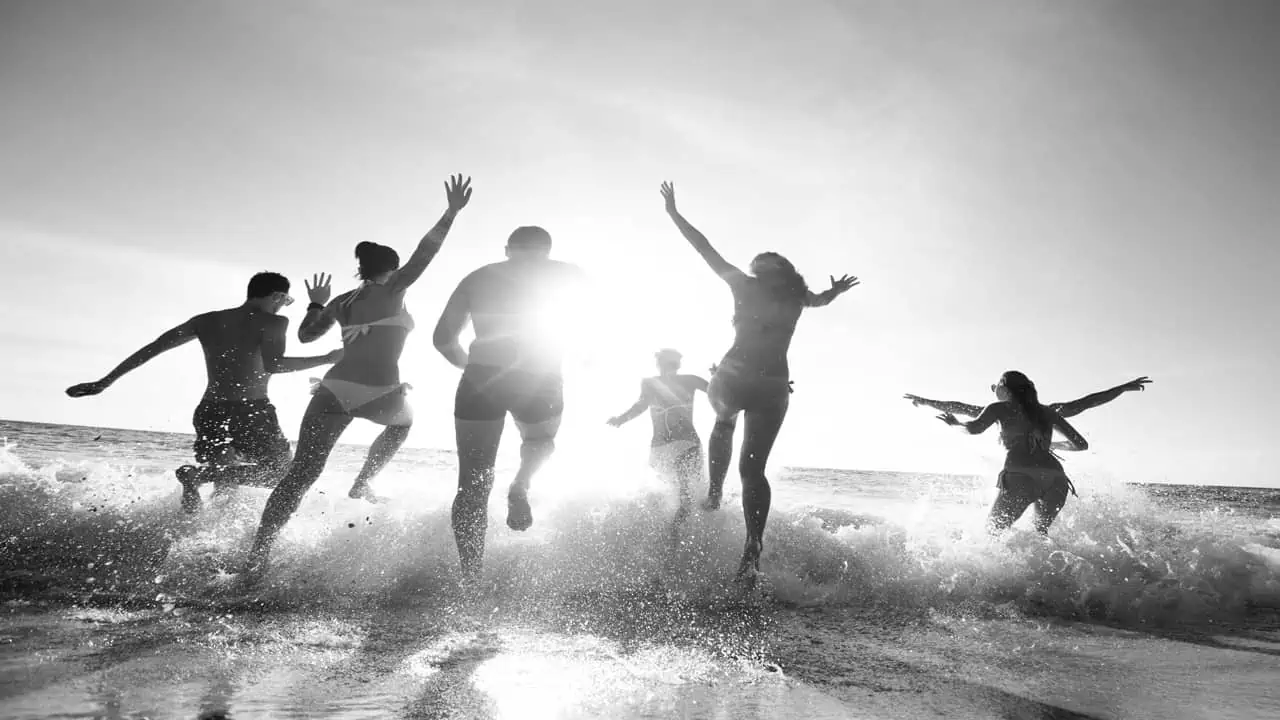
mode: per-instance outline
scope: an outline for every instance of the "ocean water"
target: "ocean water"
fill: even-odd
[[[981,529],[994,489],[994,478],[782,468],[771,471],[774,497],[758,592],[744,594],[732,580],[744,537],[738,496],[730,493],[722,512],[694,514],[677,549],[664,550],[675,495],[642,466],[580,450],[560,452],[534,482],[534,528],[521,534],[506,529],[504,492],[494,492],[484,578],[479,588],[459,588],[449,513],[456,472],[451,452],[405,449],[374,484],[391,501],[375,506],[345,496],[365,448],[342,445],[280,538],[265,583],[248,593],[235,581],[268,491],[250,488],[207,499],[200,515],[183,515],[173,469],[190,458],[190,435],[0,421],[0,718],[69,717],[605,717],[1278,717],[1280,701],[1280,490],[1213,486],[1139,486],[1075,476],[1080,497],[1072,498],[1047,539],[1032,533],[1025,519],[1004,537],[989,539]],[[513,469],[499,466],[499,489]]]

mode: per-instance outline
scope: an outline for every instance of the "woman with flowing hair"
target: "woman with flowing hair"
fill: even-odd
[[[738,574],[749,582],[758,572],[764,534],[771,502],[771,491],[765,472],[767,461],[788,411],[791,388],[787,355],[800,315],[807,308],[824,306],[859,283],[856,277],[831,278],[831,289],[814,294],[791,262],[776,252],[762,252],[751,261],[748,274],[728,262],[711,246],[710,242],[677,211],[673,184],[664,182],[661,189],[667,212],[685,238],[715,273],[728,285],[734,299],[734,343],[714,370],[707,392],[717,418],[708,446],[710,476],[708,497],[703,508],[711,510],[719,509],[738,417],[745,414],[745,429],[739,460],[747,538]]]
[[[993,534],[1006,530],[1018,520],[1028,507],[1034,504],[1036,516],[1034,526],[1039,533],[1045,534],[1065,504],[1069,493],[1075,495],[1075,490],[1054,450],[1081,451],[1088,449],[1088,441],[1056,411],[1040,403],[1035,384],[1020,371],[1006,371],[991,388],[997,397],[997,402],[990,404],[972,421],[963,422],[947,411],[938,416],[943,422],[963,429],[970,434],[981,434],[993,424],[1000,424],[1000,439],[1006,450],[1006,459],[997,481],[999,492],[989,514],[988,527]],[[1054,429],[1066,436],[1067,442],[1051,442]]]

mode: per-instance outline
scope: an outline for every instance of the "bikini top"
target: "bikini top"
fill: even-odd
[[[366,334],[374,327],[402,327],[408,332],[413,330],[415,326],[412,316],[404,309],[397,315],[361,324],[341,325],[341,332],[344,343],[349,343]]]
[[[368,334],[373,327],[401,327],[407,332],[412,331],[415,326],[413,318],[402,305],[399,313],[396,315],[368,322],[355,324],[340,324],[341,333],[344,343],[350,343],[362,336]],[[348,297],[344,304],[348,309],[358,299],[360,292],[358,291]],[[366,287],[373,283],[368,283],[363,287]]]

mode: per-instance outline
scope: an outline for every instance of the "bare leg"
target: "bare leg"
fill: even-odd
[[[1064,506],[1069,492],[1067,481],[1063,481],[1048,490],[1040,499],[1035,502],[1035,530],[1046,536],[1050,527]]]
[[[694,446],[685,451],[677,460],[675,471],[678,503],[671,530],[671,545],[673,549],[679,545],[687,519],[693,505],[692,490],[694,483],[700,481],[703,475],[703,453],[699,440],[693,440]]]
[[[408,437],[412,425],[392,425],[385,428],[371,445],[368,456],[349,493],[350,498],[362,498],[370,502],[379,502],[382,500],[372,492],[369,483],[389,462],[395,455]]]
[[[723,487],[732,457],[733,443],[739,411],[719,412],[708,445],[709,485],[707,498],[703,504],[703,509],[711,511],[719,509],[723,493]]]
[[[504,417],[494,421],[481,421],[455,420],[455,427],[459,468],[459,482],[452,508],[452,524],[463,574],[468,577],[479,576],[485,547],[485,535],[487,528],[487,505],[494,482],[494,466],[505,421]]]
[[[784,394],[774,407],[764,410],[746,412],[744,436],[739,465],[743,488],[743,506],[746,529],[746,540],[743,557],[739,569],[739,576],[758,571],[759,560],[763,545],[763,534],[767,523],[771,502],[771,489],[765,474],[767,461],[787,413],[790,398]]]
[[[994,535],[1009,529],[1023,514],[1032,501],[1022,493],[1018,492],[1016,488],[1012,490],[1002,485],[990,511],[987,524],[988,532]]]
[[[520,466],[508,492],[508,513],[507,524],[511,529],[519,531],[527,530],[532,524],[533,520],[528,500],[528,493],[532,479],[555,451],[555,440],[561,420],[559,415],[543,422],[527,424],[517,421],[517,426],[522,438]]]
[[[352,419],[349,415],[323,412],[332,399],[317,395],[311,402],[302,422],[296,456],[288,472],[269,496],[249,557],[248,567],[249,573],[256,573],[265,568],[267,557],[279,532],[296,510],[303,496],[319,477],[335,444]]]

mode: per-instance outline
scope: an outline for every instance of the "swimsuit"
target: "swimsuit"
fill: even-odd
[[[262,465],[286,465],[291,457],[291,448],[280,427],[275,407],[265,399],[230,401],[202,400],[193,414],[193,424],[195,431],[194,453],[198,463],[205,464],[216,458],[224,448],[231,447],[242,459]]]
[[[408,382],[382,386],[370,385],[334,378],[312,379],[312,395],[322,387],[329,391],[334,397],[344,413],[349,413],[380,398],[397,391],[404,392],[411,388]],[[344,345],[349,345],[366,335],[375,327],[399,327],[410,333],[415,326],[412,316],[403,307],[399,314],[370,322],[355,324],[345,324],[340,327]]]
[[[789,406],[789,396],[793,391],[791,382],[787,377],[743,373],[736,368],[737,362],[726,358],[714,369],[707,395],[718,415],[735,414],[740,411],[753,412],[775,411]]]
[[[502,419],[509,411],[517,422],[527,425],[543,423],[559,418],[564,411],[563,380],[558,373],[540,373],[483,365],[468,365],[464,370],[455,395],[455,419],[467,421],[494,421]]]

